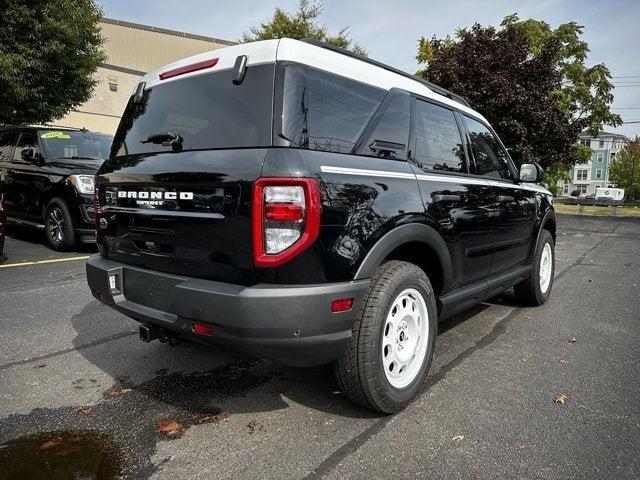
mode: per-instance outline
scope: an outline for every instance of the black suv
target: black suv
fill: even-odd
[[[7,219],[9,223],[20,224],[45,230],[49,244],[56,250],[71,249],[77,241],[94,243],[93,195],[95,174],[108,155],[113,136],[82,130],[20,126],[2,126],[0,130],[0,195],[4,196]]]
[[[296,366],[333,364],[342,391],[357,403],[382,412],[398,412],[417,392],[430,364],[439,321],[512,287],[521,301],[535,306],[546,302],[553,283],[555,218],[550,192],[535,184],[543,173],[536,164],[522,164],[519,172],[488,122],[454,94],[395,69],[322,44],[284,39],[234,46],[192,57],[144,77],[130,100],[116,134],[110,156],[96,176],[99,255],[87,261],[88,282],[94,297],[142,323],[139,334],[144,341],[184,338],[242,349]]]

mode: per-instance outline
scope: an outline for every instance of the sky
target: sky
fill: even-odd
[[[611,71],[615,87],[613,108],[626,122],[639,121],[606,130],[621,133],[631,137],[640,136],[640,0],[445,0],[325,0],[321,20],[332,33],[349,26],[348,35],[368,51],[369,57],[410,72],[416,72],[418,65],[415,59],[417,39],[422,37],[453,35],[456,29],[477,23],[498,26],[505,15],[516,13],[522,18],[543,19],[553,27],[573,20],[584,27],[583,39],[590,45],[588,64],[604,63]],[[288,11],[297,10],[297,0],[229,0],[97,0],[107,17],[230,40],[238,40],[245,31],[270,19],[276,6]]]

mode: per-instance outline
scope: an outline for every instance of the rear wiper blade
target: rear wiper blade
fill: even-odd
[[[172,147],[172,151],[178,151],[182,150],[183,138],[179,134],[171,132],[162,132],[160,133],[153,134],[144,139],[141,139],[140,142],[144,144],[149,143],[156,144],[160,144],[163,146]]]

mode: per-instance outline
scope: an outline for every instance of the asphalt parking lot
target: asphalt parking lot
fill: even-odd
[[[560,216],[558,228],[556,281],[550,301],[540,309],[521,308],[509,293],[441,324],[431,374],[420,397],[399,415],[382,417],[354,406],[337,390],[329,368],[295,369],[233,353],[184,343],[174,347],[159,343],[145,344],[138,340],[136,323],[93,300],[85,281],[83,257],[92,253],[91,246],[74,253],[57,254],[46,248],[38,234],[19,231],[8,237],[0,272],[0,445],[0,478],[59,478],[37,468],[42,464],[64,466],[85,477],[99,471],[105,479],[122,475],[128,478],[273,478],[640,478],[640,220],[630,219]],[[12,477],[19,468],[29,469],[29,475]]]

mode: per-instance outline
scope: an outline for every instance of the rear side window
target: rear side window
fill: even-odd
[[[464,119],[470,138],[471,146],[476,166],[476,174],[490,178],[503,179],[512,179],[512,175],[509,167],[507,154],[496,138],[486,126],[477,121],[465,116]]]
[[[17,132],[4,132],[0,137],[0,161],[4,160],[6,161],[11,159],[14,146],[16,142],[17,138]]]
[[[407,92],[399,90],[391,90],[380,108],[376,113],[363,137],[358,142],[356,152],[361,155],[374,156],[395,159],[406,159],[408,147],[410,124],[410,96]]]
[[[465,172],[465,161],[464,150],[460,132],[453,111],[428,102],[417,99],[415,105],[415,147],[411,158],[422,168],[426,170],[453,172]]]
[[[351,153],[358,138],[386,94],[384,90],[323,71],[299,65],[287,65],[284,72],[282,114],[282,130],[280,136],[289,142],[294,147],[341,153]]]
[[[271,146],[272,100],[273,92],[274,64],[249,66],[243,82],[234,86],[232,69],[173,80],[146,90],[140,102],[136,103],[130,99],[113,142],[112,156],[172,151],[171,145],[162,145],[162,141],[146,141],[152,136],[167,134],[179,135],[182,140],[182,150],[257,147]]]

